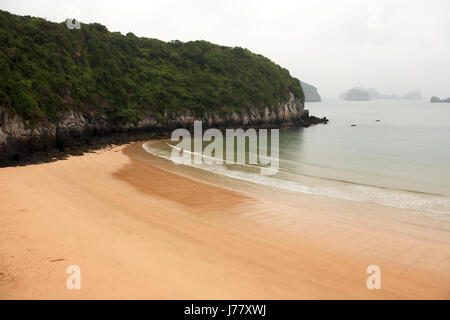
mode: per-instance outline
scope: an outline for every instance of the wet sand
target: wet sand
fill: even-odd
[[[139,143],[50,163],[13,168],[0,168],[0,298],[5,299],[91,299],[110,298],[143,299],[315,299],[450,298],[450,224],[448,220],[425,216],[421,213],[369,204],[300,194],[289,194],[255,187],[215,177],[208,179],[191,179],[188,171],[148,156]],[[78,265],[81,269],[81,290],[69,290],[66,286],[68,265]],[[369,290],[366,286],[368,265],[378,265],[381,269],[381,290]]]

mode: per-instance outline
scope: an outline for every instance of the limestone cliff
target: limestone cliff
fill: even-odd
[[[195,120],[202,120],[205,127],[215,127],[219,128],[232,127],[284,127],[296,125],[301,126],[307,126],[318,123],[327,123],[327,118],[320,119],[309,116],[308,110],[304,110],[304,102],[291,94],[289,100],[282,102],[271,108],[267,107],[262,111],[255,108],[248,108],[243,112],[234,112],[223,114],[211,113],[201,118],[196,117],[188,112],[176,114],[166,112],[164,116],[168,120],[164,123],[158,122],[152,115],[148,115],[136,124],[122,124],[107,120],[99,114],[78,112],[71,110],[61,114],[61,121],[54,123],[45,123],[31,129],[21,117],[0,106],[0,165],[8,164],[37,152],[46,152],[54,149],[63,150],[88,143],[95,137],[113,134],[125,134],[135,131],[160,132],[168,132],[179,127],[190,128]]]
[[[316,87],[305,82],[301,81],[301,86],[302,86],[305,97],[305,102],[320,102],[321,100],[321,98]]]
[[[17,16],[0,10],[0,75],[0,160],[20,159],[30,154],[57,149],[64,150],[92,143],[95,137],[120,135],[123,144],[128,136],[132,140],[136,132],[169,132],[176,127],[189,127],[194,120],[203,120],[205,126],[222,127],[278,127],[292,125],[308,125],[319,120],[308,116],[304,108],[304,94],[299,80],[291,76],[289,71],[264,56],[239,47],[227,47],[203,41],[167,41],[108,31],[106,27],[97,23],[83,24],[81,29],[68,29],[65,23],[53,23],[41,18]]]

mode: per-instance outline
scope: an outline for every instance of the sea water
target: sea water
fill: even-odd
[[[373,203],[431,213],[450,214],[450,104],[441,104],[418,101],[377,100],[369,101],[346,101],[335,99],[327,99],[322,102],[306,103],[306,108],[310,110],[310,114],[321,117],[325,116],[330,120],[328,124],[312,126],[308,128],[296,128],[280,130],[279,141],[280,160],[278,173],[271,176],[263,176],[251,165],[191,165],[200,169],[231,178],[247,181],[261,185],[297,192]],[[145,149],[152,154],[168,159],[175,144],[168,141],[143,145]]]

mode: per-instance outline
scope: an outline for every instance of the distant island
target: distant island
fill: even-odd
[[[449,97],[446,99],[441,99],[439,98],[440,97],[432,96],[430,100],[431,103],[450,103],[450,97]]]
[[[368,93],[362,90],[360,90],[356,88],[352,89],[347,92],[346,93],[343,98],[344,100],[355,101],[366,101],[370,100],[369,95]]]
[[[316,87],[305,82],[301,81],[300,80],[304,94],[305,98],[305,102],[318,102],[322,101],[320,96]]]
[[[345,100],[405,100],[422,100],[421,92],[418,90],[409,92],[401,96],[394,94],[385,94],[379,93],[376,89],[372,88],[356,87],[355,88],[345,91],[338,97]],[[367,99],[365,94],[362,93],[367,93]],[[363,97],[359,99],[358,97]]]

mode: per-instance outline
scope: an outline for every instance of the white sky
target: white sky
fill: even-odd
[[[444,97],[450,96],[450,0],[397,0],[393,1],[357,0],[272,1],[260,0],[152,0],[144,1],[132,0],[124,1],[104,0],[74,1],[59,0],[50,1],[0,0],[0,9],[16,14],[43,17],[51,21],[62,22],[68,17],[74,17],[84,22],[98,22],[107,26],[110,31],[119,31],[125,34],[130,31],[137,35],[161,39],[167,41],[177,39],[183,41],[202,39],[223,45],[244,47],[269,58],[289,70],[292,75],[316,86],[323,97],[335,97],[343,91],[355,86],[373,87],[381,92],[402,94],[419,88],[426,100],[432,95]]]

